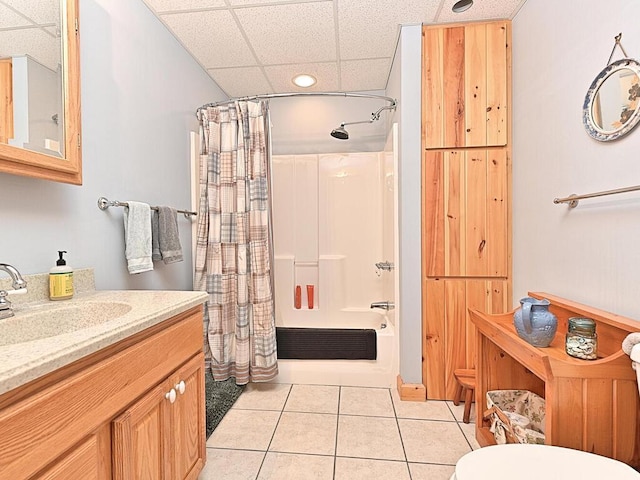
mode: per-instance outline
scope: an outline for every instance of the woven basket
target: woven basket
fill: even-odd
[[[545,440],[544,430],[545,426],[545,400],[534,393],[526,390],[495,390],[486,392],[487,405],[488,409],[484,413],[484,418],[492,420],[490,431],[494,434],[497,444],[514,443],[544,444]]]

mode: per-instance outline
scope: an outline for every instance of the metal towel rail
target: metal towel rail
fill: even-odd
[[[119,207],[128,207],[128,202],[121,202],[117,200],[111,201],[104,197],[100,197],[97,203],[100,210],[106,210],[110,207],[114,206]],[[197,215],[197,212],[184,210],[177,210],[178,213],[182,213],[187,218]],[[149,208],[157,211],[159,207],[153,206]]]
[[[631,192],[636,191],[640,191],[640,185],[598,192],[587,194],[577,195],[573,194],[563,198],[556,198],[553,200],[554,204],[568,203],[570,208],[574,208],[578,205],[579,200],[584,199],[617,194]]]

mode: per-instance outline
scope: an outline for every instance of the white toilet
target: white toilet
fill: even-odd
[[[554,446],[527,444],[507,444],[482,448],[469,453],[460,458],[455,467],[455,471],[450,480],[561,480],[574,478],[582,480],[636,480],[640,479],[640,473],[622,462],[598,455],[577,450]],[[640,387],[640,343],[633,346],[630,355],[633,366],[638,376],[638,383]]]

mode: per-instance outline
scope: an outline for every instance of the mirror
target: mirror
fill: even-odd
[[[611,141],[626,135],[634,128],[640,119],[639,97],[640,93],[640,64],[635,60],[626,58],[610,64],[598,75],[591,85],[585,98],[583,109],[583,122],[588,133],[591,137],[599,141]]]
[[[81,152],[79,41],[78,0],[1,0],[0,5],[0,172],[35,177],[80,185],[82,181]]]

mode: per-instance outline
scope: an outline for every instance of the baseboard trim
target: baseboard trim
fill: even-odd
[[[397,389],[401,400],[406,401],[426,401],[426,387],[422,384],[416,384],[404,383],[401,376],[399,374],[397,377]]]

